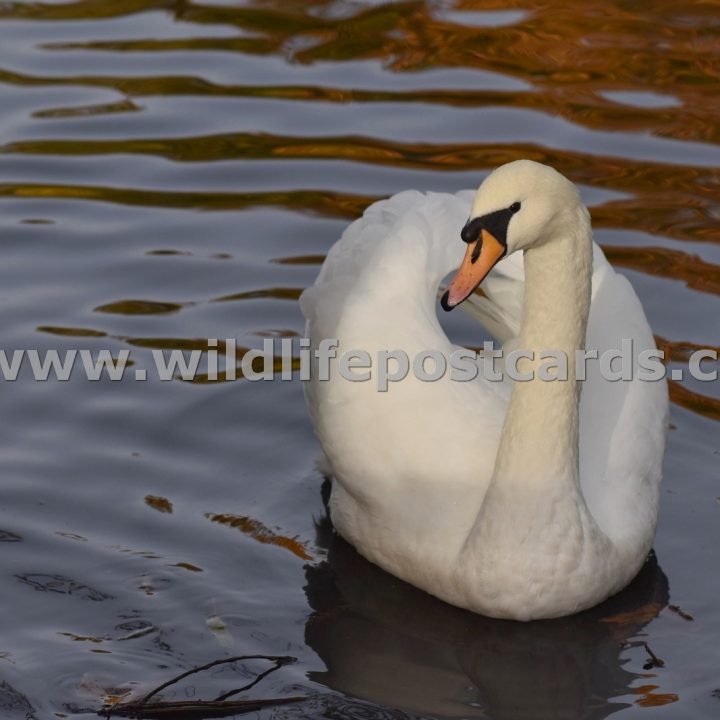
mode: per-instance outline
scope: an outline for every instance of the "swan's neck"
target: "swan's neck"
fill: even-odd
[[[498,607],[517,605],[517,596],[528,596],[526,618],[552,616],[561,607],[566,614],[592,603],[592,599],[618,579],[611,572],[618,562],[613,548],[590,514],[580,486],[578,429],[579,389],[573,369],[575,351],[583,347],[589,310],[592,255],[589,222],[580,209],[575,222],[566,224],[566,231],[525,252],[525,291],[519,348],[537,353],[547,350],[566,352],[569,362],[568,380],[548,382],[539,378],[515,383],[502,432],[493,474],[474,525],[464,545],[458,564],[466,572],[472,572],[476,586],[492,586],[494,594],[484,599]],[[536,370],[543,361],[537,360],[519,366],[520,371]]]
[[[534,360],[520,360],[518,369],[524,372],[533,371],[534,379],[515,383],[504,425],[495,468],[493,483],[509,485],[536,486],[545,490],[579,488],[579,455],[578,418],[580,387],[575,376],[575,353],[584,346],[590,301],[592,250],[589,222],[583,210],[578,212],[577,221],[543,244],[526,250],[524,258],[525,282],[522,322],[518,348],[534,353]],[[540,366],[550,362],[539,357],[547,351],[562,354],[567,360],[567,380],[546,381],[539,377]]]

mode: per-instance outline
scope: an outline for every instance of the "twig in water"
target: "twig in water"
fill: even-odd
[[[281,658],[277,660],[275,665],[257,676],[252,682],[242,687],[225,693],[219,696],[215,700],[215,702],[221,702],[226,700],[230,697],[239,693],[250,689],[257,684],[268,675],[280,668],[282,665],[287,664],[287,658]]]
[[[220,718],[258,711],[264,708],[274,706],[303,701],[305,697],[294,697],[235,701],[193,701],[155,702],[145,705],[138,702],[132,703],[122,703],[114,706],[111,710],[98,712],[98,715],[108,718],[112,716],[132,718],[136,720],[204,720],[208,718]]]
[[[664,667],[665,663],[664,661],[656,656],[649,646],[647,642],[643,642],[642,645],[648,654],[650,659],[648,663],[647,662],[644,669],[650,669],[653,667]]]
[[[249,656],[238,656],[217,660],[192,669],[181,674],[162,684],[144,696],[138,703],[138,705],[143,705],[152,697],[157,694],[162,690],[193,674],[206,670],[219,665],[235,662],[241,660],[246,660],[259,659],[263,660],[274,661],[277,665],[276,669],[282,666],[296,661],[296,658],[288,656],[247,655]]]
[[[694,617],[690,614],[682,610],[678,605],[671,604],[667,606],[671,611],[677,614],[682,618],[688,621],[693,621]]]
[[[241,713],[253,712],[265,707],[302,701],[305,697],[278,698],[251,700],[227,701],[231,696],[252,688],[268,675],[283,666],[296,661],[295,657],[285,656],[247,655],[217,660],[184,672],[158,686],[136,702],[120,703],[102,708],[97,714],[109,718],[113,715],[138,719],[164,718],[175,720],[191,720],[195,718],[218,718]],[[147,702],[153,697],[166,688],[189,676],[222,664],[255,659],[274,662],[273,667],[261,673],[249,684],[221,695],[212,701]]]

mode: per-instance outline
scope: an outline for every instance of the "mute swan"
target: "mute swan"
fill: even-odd
[[[568,615],[593,606],[626,586],[640,570],[652,546],[657,516],[668,407],[666,383],[639,380],[610,382],[601,378],[597,361],[587,363],[587,380],[577,381],[572,361],[577,349],[621,349],[621,339],[633,340],[633,355],[656,347],[641,306],[629,282],[613,270],[592,238],[589,216],[574,185],[553,169],[524,159],[499,167],[485,179],[475,196],[404,192],[370,206],[331,249],[316,281],[300,298],[313,348],[324,338],[339,339],[338,357],[351,348],[375,353],[403,349],[410,357],[432,348],[448,356],[456,350],[441,328],[436,313],[437,289],[447,274],[461,266],[441,302],[447,310],[468,297],[471,313],[507,348],[562,351],[571,359],[569,381],[490,381],[482,377],[463,383],[446,376],[435,382],[423,382],[412,373],[379,393],[375,381],[353,382],[340,376],[337,359],[330,362],[329,381],[318,380],[318,360],[305,390],[311,417],[333,477],[330,511],[335,529],[369,560],[402,579],[451,604],[493,617],[527,620]],[[537,369],[538,361],[525,361],[522,371]],[[483,279],[484,298],[471,294]]]

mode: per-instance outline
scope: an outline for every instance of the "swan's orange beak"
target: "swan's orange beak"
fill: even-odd
[[[441,304],[444,310],[449,311],[461,303],[471,295],[494,266],[506,252],[505,246],[501,243],[486,229],[482,229],[478,239],[468,244],[467,250],[461,266],[449,285],[441,300]]]

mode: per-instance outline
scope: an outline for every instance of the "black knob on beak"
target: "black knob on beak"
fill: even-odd
[[[469,221],[463,228],[461,232],[461,239],[466,243],[473,243],[478,239],[483,225],[483,218],[476,218]]]

